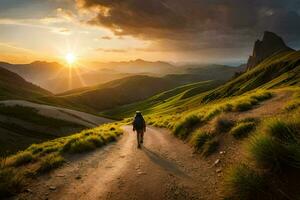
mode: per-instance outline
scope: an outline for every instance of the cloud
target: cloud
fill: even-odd
[[[72,34],[72,31],[66,28],[54,28],[53,27],[52,32],[57,33],[63,35],[68,35]]]
[[[99,51],[107,53],[123,53],[128,51],[124,49],[115,49],[101,48],[97,48],[96,51]]]
[[[102,36],[101,39],[106,40],[111,40],[113,38],[109,36]]]
[[[95,16],[86,21],[86,23],[107,28],[114,32],[114,34],[120,36],[129,35],[151,41],[162,48],[167,48],[187,50],[194,50],[206,48],[239,48],[247,46],[251,43],[266,30],[277,32],[292,41],[295,41],[300,33],[300,17],[299,15],[300,5],[298,0],[242,0],[188,0],[186,1],[180,0],[82,0],[77,0],[78,9],[90,10]]]

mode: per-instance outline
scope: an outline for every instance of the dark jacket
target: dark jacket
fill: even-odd
[[[144,119],[141,113],[137,113],[134,118],[133,125],[133,130],[136,131],[134,130],[139,131],[145,131],[146,129],[146,124]]]

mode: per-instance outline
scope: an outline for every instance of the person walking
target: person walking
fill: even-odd
[[[136,114],[133,121],[133,131],[136,131],[137,133],[137,147],[140,148],[141,148],[141,144],[143,144],[143,141],[144,133],[146,130],[146,124],[141,112],[140,111],[136,111]]]

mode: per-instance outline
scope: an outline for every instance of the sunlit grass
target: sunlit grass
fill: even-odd
[[[120,127],[121,124],[117,123],[111,123],[102,125],[96,128],[85,130],[76,134],[37,144],[32,145],[25,150],[4,159],[0,158],[0,196],[9,196],[20,190],[26,177],[24,173],[20,173],[25,169],[27,169],[27,173],[36,174],[45,173],[62,166],[65,162],[65,156],[68,154],[81,153],[93,150],[116,140],[117,137],[123,133]],[[28,167],[33,164],[36,167]]]

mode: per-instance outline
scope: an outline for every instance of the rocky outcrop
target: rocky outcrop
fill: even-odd
[[[275,54],[287,51],[294,51],[294,50],[287,46],[281,37],[280,37],[274,33],[266,31],[264,34],[262,42],[261,40],[257,40],[254,45],[253,54],[249,57],[247,65],[247,70],[251,69],[268,57]]]

